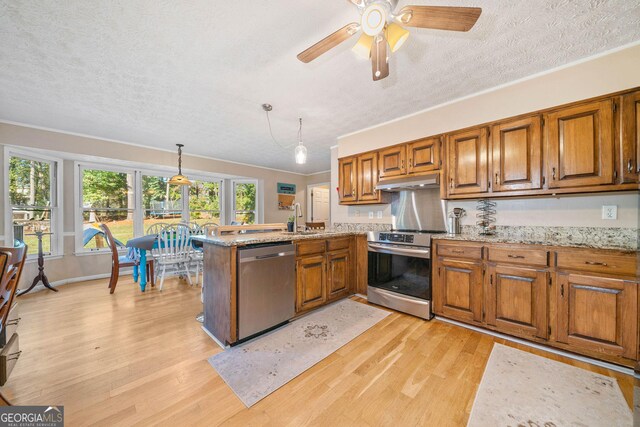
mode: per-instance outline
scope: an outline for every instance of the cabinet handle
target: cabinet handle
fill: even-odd
[[[629,173],[632,173],[633,171],[633,163],[631,159],[629,159],[628,162],[627,168]]]
[[[508,258],[519,259],[524,259],[525,257],[521,255],[516,255],[508,254]]]
[[[561,285],[560,292],[561,290],[561,296],[563,299],[564,295],[564,285]]]
[[[409,160],[409,165],[410,167],[414,167],[415,166],[413,162],[413,160],[411,157]]]
[[[554,166],[552,169],[552,179],[555,180],[556,178],[556,169]]]
[[[496,173],[495,176],[495,185],[499,185],[499,173]]]
[[[586,261],[585,264],[589,265],[598,266],[608,266],[608,264],[603,262]]]
[[[450,180],[450,188],[452,188],[453,190],[454,186],[454,180],[452,177]]]

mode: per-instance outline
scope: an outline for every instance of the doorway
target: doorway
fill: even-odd
[[[307,186],[307,222],[324,222],[328,227],[330,224],[330,183],[319,183],[317,184],[312,184]]]

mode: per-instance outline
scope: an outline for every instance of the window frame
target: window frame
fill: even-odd
[[[226,194],[225,189],[225,179],[220,177],[200,175],[189,175],[189,179],[192,181],[197,181],[211,183],[217,182],[219,184],[220,198],[219,206],[220,208],[220,225],[226,224],[225,207]],[[189,187],[185,186],[183,193],[184,207],[183,218],[187,218],[187,222],[191,222],[189,202],[190,195],[189,194]]]
[[[254,212],[255,224],[258,224],[262,222],[261,205],[260,201],[261,201],[260,193],[261,189],[259,184],[259,180],[255,179],[231,179],[231,190],[232,194],[231,203],[231,214],[229,218],[229,224],[235,220],[238,211],[236,209],[236,192],[235,188],[236,184],[254,184],[256,188],[255,197],[255,205],[254,210],[250,211],[242,211],[245,212]]]
[[[50,172],[51,228],[52,233],[51,238],[50,254],[44,256],[45,259],[60,258],[64,255],[64,237],[62,212],[64,208],[63,203],[63,159],[49,155],[9,146],[4,146],[4,169],[3,173],[4,185],[4,204],[9,208],[5,210],[5,245],[13,245],[14,234],[13,233],[13,223],[12,206],[9,189],[9,170],[11,157],[18,157],[27,160],[49,163],[51,168]],[[33,261],[37,260],[37,255],[32,254],[27,256],[27,262]]]
[[[138,210],[139,203],[137,195],[138,182],[141,178],[138,171],[134,168],[123,167],[119,167],[109,164],[75,161],[74,166],[74,209],[75,249],[74,254],[77,255],[107,253],[111,251],[108,247],[102,248],[85,248],[82,243],[83,221],[83,214],[84,210],[83,203],[82,190],[83,170],[88,169],[119,173],[126,173],[133,175],[133,186],[132,190],[134,194],[133,221],[133,238],[138,237],[139,229],[140,224],[136,215]],[[119,249],[120,253],[127,251],[123,247]]]

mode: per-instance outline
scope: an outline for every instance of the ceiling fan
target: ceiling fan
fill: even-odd
[[[397,51],[409,36],[409,31],[403,26],[454,31],[469,31],[475,24],[483,9],[472,7],[419,6],[412,5],[403,7],[399,12],[394,12],[399,0],[347,0],[358,8],[361,15],[360,23],[355,22],[348,24],[297,55],[298,59],[305,63],[310,62],[351,37],[362,29],[362,34],[353,49],[355,53],[364,58],[371,59],[373,80],[377,81],[383,79],[389,75],[388,55],[388,48],[393,52]]]

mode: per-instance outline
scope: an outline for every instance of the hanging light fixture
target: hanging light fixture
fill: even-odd
[[[192,183],[186,176],[182,175],[181,166],[182,160],[181,158],[182,154],[182,150],[183,144],[175,144],[178,148],[178,174],[171,177],[168,183],[174,185],[185,185],[190,186]]]
[[[305,164],[307,159],[307,150],[304,146],[302,140],[302,118],[299,118],[299,130],[298,135],[299,143],[295,150],[295,160],[297,164]]]

